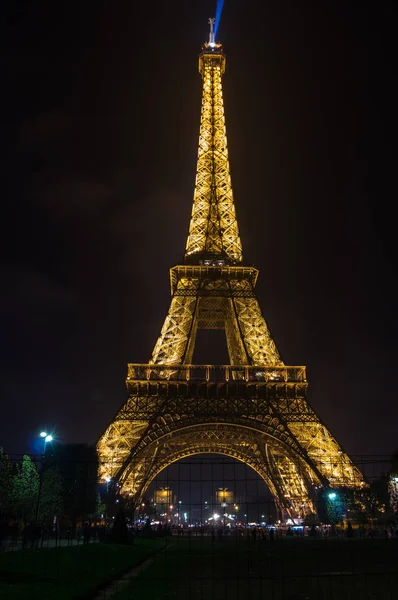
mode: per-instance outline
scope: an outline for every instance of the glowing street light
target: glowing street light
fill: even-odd
[[[43,477],[44,471],[49,467],[45,467],[42,462],[39,474],[39,484],[37,500],[36,505],[36,523],[38,520],[39,516],[40,498],[42,486]],[[43,440],[43,452],[42,459],[44,462],[45,458],[46,450],[46,444],[52,442],[54,438],[52,435],[43,430],[39,435]]]
[[[336,498],[337,494],[333,492],[332,492],[328,494],[329,499],[334,500]]]
[[[41,431],[39,435],[43,439],[44,443],[44,446],[43,451],[45,455],[46,448],[46,444],[52,442],[54,438],[53,437],[52,435],[43,430],[44,431]]]

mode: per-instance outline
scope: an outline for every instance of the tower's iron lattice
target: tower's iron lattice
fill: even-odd
[[[170,269],[171,303],[149,364],[128,364],[127,386],[129,397],[98,442],[101,479],[111,478],[137,505],[150,483],[162,469],[181,458],[200,453],[217,453],[235,458],[252,467],[263,479],[274,496],[277,505],[285,517],[299,518],[316,512],[314,501],[319,488],[364,485],[362,475],[307,402],[306,368],[285,366],[272,338],[255,293],[258,270],[244,263],[231,185],[221,79],[227,63],[221,45],[211,40],[203,46],[199,59],[199,70],[203,79],[203,92],[197,170],[192,213],[183,263]],[[224,329],[231,365],[191,365],[197,329]]]

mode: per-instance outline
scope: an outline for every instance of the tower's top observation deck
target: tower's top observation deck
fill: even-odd
[[[210,18],[209,21],[210,26],[209,41],[204,44],[199,58],[199,71],[204,77],[205,70],[205,66],[212,67],[220,67],[220,74],[224,74],[226,61],[223,49],[222,44],[215,42],[214,27],[215,19]]]
[[[226,60],[225,56],[223,52],[223,48],[222,44],[218,43],[211,43],[207,42],[202,46],[202,50],[199,56],[199,71],[204,77],[206,66],[210,68],[213,67],[220,68],[220,75],[223,75],[225,71]]]

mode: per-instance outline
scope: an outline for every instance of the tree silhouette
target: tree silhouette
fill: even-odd
[[[39,488],[39,475],[34,464],[28,455],[24,455],[21,463],[17,465],[17,471],[13,478],[13,486],[11,497],[16,514],[26,520],[31,520],[35,517]]]
[[[10,513],[12,504],[12,493],[13,481],[12,464],[7,455],[1,447],[0,449],[0,515],[7,515]]]
[[[42,485],[40,495],[40,517],[46,519],[52,518],[53,516],[61,514],[63,509],[62,491],[63,489],[63,480],[60,474],[56,468],[51,468],[42,473]]]
[[[98,492],[97,496],[96,505],[95,509],[94,516],[97,520],[101,519],[102,517],[106,512],[106,505],[104,501],[102,499],[100,494]]]

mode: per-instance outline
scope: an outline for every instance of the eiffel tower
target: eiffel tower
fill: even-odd
[[[183,262],[170,268],[171,304],[148,364],[128,364],[127,380],[128,398],[98,442],[101,480],[112,480],[122,494],[129,496],[134,505],[138,506],[147,487],[160,471],[175,461],[201,453],[221,454],[239,460],[253,468],[267,485],[283,518],[301,518],[316,513],[316,499],[320,489],[364,486],[363,477],[307,401],[306,367],[285,365],[272,338],[255,293],[258,270],[244,262],[231,184],[222,89],[222,76],[225,70],[226,60],[221,44],[215,42],[213,28],[214,20],[209,18],[210,36],[199,57],[199,71],[203,79],[203,91],[196,179],[190,227]],[[221,329],[225,331],[230,365],[191,365],[197,329]]]

